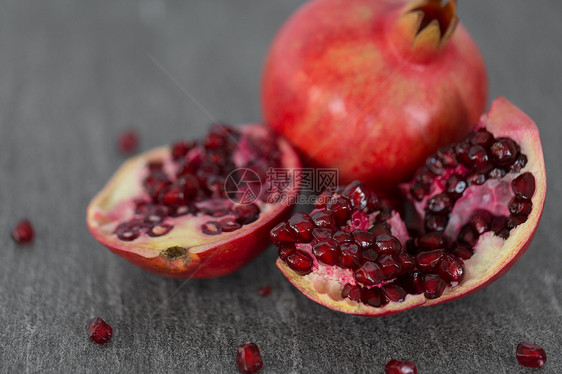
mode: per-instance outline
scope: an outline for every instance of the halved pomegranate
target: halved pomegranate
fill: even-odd
[[[458,298],[484,287],[507,271],[528,247],[541,217],[546,193],[546,180],[542,150],[538,130],[533,121],[504,98],[494,101],[490,114],[482,116],[480,123],[465,140],[440,149],[437,153],[429,157],[412,182],[402,187],[418,218],[410,222],[407,229],[398,212],[394,211],[361,183],[356,181],[334,192],[328,202],[321,200],[310,214],[301,213],[275,227],[269,235],[279,250],[278,267],[289,280],[309,298],[332,309],[347,313],[368,316],[388,315],[415,307],[433,305]]]
[[[265,185],[269,168],[291,169],[300,167],[300,160],[289,144],[262,125],[250,125],[234,128],[216,124],[203,141],[178,141],[171,147],[161,147],[129,159],[90,203],[87,212],[87,224],[92,235],[109,249],[144,269],[166,276],[202,278],[222,276],[238,270],[267,248],[267,233],[280,219],[291,211],[299,186],[298,181],[293,180],[293,173],[286,173],[291,178],[283,184]]]

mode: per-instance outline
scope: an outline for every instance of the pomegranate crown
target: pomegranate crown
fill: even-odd
[[[453,34],[458,24],[459,20],[457,14],[457,4],[456,0],[450,0],[446,1],[440,0],[422,0],[413,2],[409,5],[405,15],[409,16],[414,24],[415,36],[414,43],[421,39],[432,42],[438,48],[445,44]]]

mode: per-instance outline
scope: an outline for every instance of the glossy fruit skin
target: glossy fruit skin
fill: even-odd
[[[339,168],[340,185],[358,179],[376,190],[389,190],[398,183],[408,180],[422,161],[440,146],[463,138],[485,110],[488,86],[484,62],[477,47],[463,26],[459,24],[452,37],[440,49],[421,56],[411,56],[403,48],[409,37],[393,29],[409,2],[384,0],[314,0],[306,3],[287,21],[278,33],[267,56],[262,81],[262,105],[266,123],[287,138],[303,156],[303,162],[315,167]]]

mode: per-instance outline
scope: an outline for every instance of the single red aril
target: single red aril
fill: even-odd
[[[263,366],[263,363],[260,351],[257,345],[251,342],[247,342],[239,346],[237,350],[236,358],[236,362],[238,366],[239,371],[246,374],[250,374],[258,372]]]
[[[289,214],[298,192],[299,184],[291,172],[287,187],[282,189],[266,186],[266,175],[255,172],[272,168],[291,169],[301,167],[298,156],[289,144],[266,127],[258,125],[246,125],[235,129],[222,125],[215,125],[203,141],[179,141],[170,147],[161,147],[136,156],[126,161],[102,190],[91,201],[87,211],[87,224],[92,235],[111,250],[144,269],[170,277],[206,278],[227,275],[241,268],[267,248],[269,231]],[[278,228],[276,244],[295,243],[297,235],[289,226]],[[270,200],[271,194],[282,194],[286,199]]]
[[[104,320],[98,317],[95,317],[87,321],[85,328],[86,332],[91,339],[93,341],[98,344],[104,344],[110,341],[113,333],[111,326],[107,324]]]
[[[407,181],[426,158],[440,147],[466,136],[485,110],[488,86],[484,61],[476,45],[464,27],[458,22],[456,1],[428,0],[316,0],[306,2],[281,28],[272,44],[265,62],[262,84],[262,105],[266,123],[287,138],[313,167],[338,168],[341,184],[359,180],[376,190],[391,190],[397,183]],[[450,150],[443,149],[439,156],[427,164],[434,173],[458,162]],[[482,134],[473,140],[475,145],[489,144],[491,137]],[[488,157],[509,158],[509,150],[503,149]],[[359,194],[357,203],[365,204]]]
[[[267,285],[262,287],[257,291],[257,292],[259,296],[265,297],[270,295],[271,291],[271,287]]]
[[[523,341],[519,343],[516,349],[516,356],[518,361],[521,365],[529,367],[538,368],[542,367],[545,363],[547,358],[545,351],[542,347],[537,344],[527,341]]]
[[[413,362],[403,361],[392,359],[386,364],[385,369],[385,374],[417,374],[417,367]]]
[[[331,226],[315,228],[309,238],[310,218],[324,215],[324,207],[317,208],[308,214],[302,213],[287,222],[278,225],[272,234],[273,241],[280,248],[277,266],[293,285],[309,298],[334,310],[357,315],[380,316],[397,313],[415,307],[434,305],[459,298],[483,288],[506,272],[525,251],[531,242],[542,213],[546,192],[546,180],[541,143],[536,125],[524,114],[502,97],[493,102],[491,110],[464,140],[441,149],[422,164],[412,181],[401,186],[414,217],[407,229],[399,213],[389,209],[389,203],[380,199],[360,182],[341,187],[325,196],[330,199],[325,208],[336,217],[340,207],[345,207],[344,212]],[[504,151],[495,150],[498,157],[487,160],[496,169],[501,169],[503,173],[479,174],[488,164],[468,156],[471,147],[480,147],[487,156],[494,147],[505,147]],[[279,238],[292,221],[292,228],[308,234],[291,239],[291,243],[280,242]],[[482,176],[478,183],[467,183],[459,188],[449,188],[471,180],[474,175]],[[423,193],[417,194],[415,183],[425,184]],[[372,206],[364,203],[364,196],[370,202],[374,196],[378,202]],[[340,257],[336,262],[337,249]]]
[[[120,133],[118,138],[117,143],[118,150],[124,155],[129,155],[135,152],[138,146],[139,141],[137,132],[133,130],[127,130]]]
[[[30,221],[26,219],[21,219],[12,230],[11,234],[14,241],[19,244],[26,244],[31,243],[34,239],[34,230],[32,225]]]

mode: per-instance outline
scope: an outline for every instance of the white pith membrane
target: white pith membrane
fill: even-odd
[[[342,297],[342,291],[345,284],[357,284],[351,269],[341,269],[337,265],[329,266],[318,262],[312,253],[310,244],[296,244],[297,248],[309,253],[313,260],[312,272],[304,276],[296,273],[281,259],[277,259],[277,265],[290,282],[309,298],[332,309],[351,314],[370,316],[380,316],[392,314],[415,307],[437,304],[463,296],[482,288],[501,275],[523,254],[531,240],[542,213],[546,192],[546,180],[542,150],[537,127],[531,119],[505,99],[500,97],[494,101],[490,113],[482,116],[478,129],[484,127],[493,134],[495,138],[507,137],[515,141],[521,147],[520,152],[528,157],[527,163],[520,173],[508,173],[501,179],[490,179],[482,186],[468,187],[455,205],[445,233],[455,237],[459,230],[471,217],[467,212],[469,206],[472,213],[478,208],[486,209],[495,215],[508,215],[508,203],[512,196],[511,181],[519,175],[528,172],[534,176],[536,188],[532,200],[533,208],[526,221],[512,229],[506,241],[490,231],[481,235],[473,249],[475,254],[469,259],[464,261],[464,277],[459,284],[447,287],[441,296],[435,299],[426,299],[423,293],[416,295],[408,294],[403,302],[391,302],[382,307],[374,307]],[[393,235],[405,246],[403,223],[394,216],[388,222],[391,226]],[[423,212],[428,200],[440,191],[432,189],[424,200],[416,205],[418,212]],[[503,186],[500,191],[498,185]],[[495,205],[490,201],[497,201]]]
[[[232,232],[223,232],[217,235],[209,235],[202,232],[202,225],[211,221],[219,221],[230,218],[235,219],[235,216],[231,214],[219,217],[214,217],[199,211],[194,215],[190,214],[177,217],[167,217],[162,223],[173,225],[173,229],[163,236],[152,237],[143,232],[139,237],[131,241],[122,241],[115,233],[119,224],[135,218],[135,201],[147,198],[147,194],[143,188],[143,181],[149,173],[147,166],[148,161],[163,161],[163,170],[169,175],[174,175],[179,165],[172,159],[170,146],[163,146],[128,159],[112,177],[106,185],[91,201],[87,210],[87,219],[89,230],[98,241],[115,251],[134,254],[148,259],[166,255],[166,250],[177,247],[184,248],[192,260],[199,254],[213,248],[218,248],[227,243],[236,243],[237,239],[246,237],[259,227],[273,224],[279,215],[290,207],[286,199],[273,203],[258,199],[253,202],[260,208],[259,218],[254,222],[247,224]],[[242,134],[232,158],[236,168],[244,168],[257,156],[247,144],[250,138],[253,146],[260,146],[267,139],[274,139],[281,155],[278,167],[287,169],[300,168],[300,160],[290,145],[283,138],[277,138],[263,125],[246,125],[235,128]],[[283,192],[288,199],[294,199],[298,192],[298,184],[293,181],[293,173],[289,173],[291,178]],[[220,207],[231,207],[237,205],[226,197],[217,200]],[[212,204],[211,200],[193,203],[201,207]],[[263,185],[262,194],[265,190],[265,181],[262,181]]]

